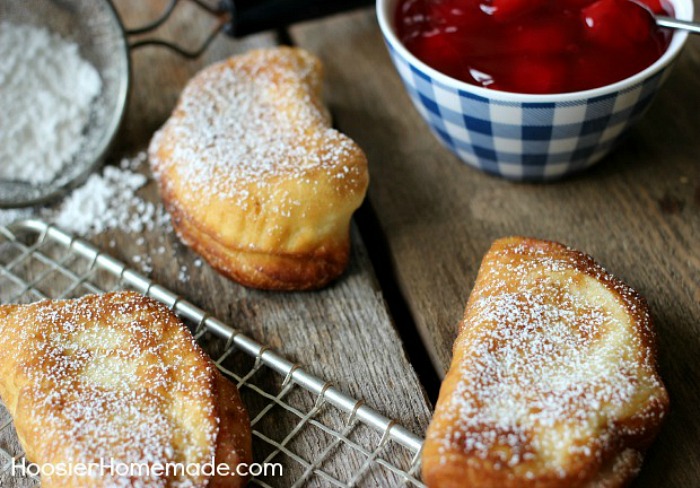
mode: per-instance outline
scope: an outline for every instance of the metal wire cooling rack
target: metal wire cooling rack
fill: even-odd
[[[271,350],[209,315],[199,308],[145,277],[86,242],[38,220],[24,220],[0,229],[0,303],[24,303],[49,298],[68,298],[126,288],[135,290],[162,302],[176,312],[188,325],[224,374],[236,382],[250,414],[257,462],[282,462],[283,477],[253,478],[250,486],[274,487],[327,486],[345,487],[364,486],[424,486],[419,479],[422,439],[359,401],[346,395],[327,382],[310,374]],[[23,457],[9,416],[0,402],[0,486],[35,486],[41,480],[29,478],[10,478],[11,461]],[[297,453],[302,447],[306,458]],[[393,462],[386,460],[390,451]]]

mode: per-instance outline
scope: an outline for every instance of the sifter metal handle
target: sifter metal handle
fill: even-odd
[[[231,20],[224,30],[229,36],[240,37],[268,30],[281,28],[299,22],[314,19],[357,8],[375,4],[375,0],[222,0],[222,6],[231,13]]]
[[[218,21],[210,34],[200,46],[193,50],[188,50],[172,42],[156,38],[143,39],[130,44],[131,49],[152,45],[165,47],[187,58],[198,58],[221,31],[232,37],[240,37],[272,29],[278,29],[297,22],[313,19],[357,8],[374,4],[376,0],[221,0],[217,6],[212,6],[204,0],[189,0],[211,15],[217,17]],[[125,30],[125,36],[149,33],[165,23],[172,14],[180,0],[172,0],[156,20],[143,26]]]

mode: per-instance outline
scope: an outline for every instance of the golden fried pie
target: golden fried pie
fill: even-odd
[[[497,240],[484,258],[455,343],[453,361],[442,386],[433,420],[429,427],[423,455],[423,479],[429,487],[560,488],[625,486],[640,469],[643,454],[658,432],[670,401],[656,367],[654,330],[646,303],[636,292],[606,272],[588,256],[557,243],[516,237]]]
[[[321,100],[322,66],[318,59],[304,50],[287,47],[256,50],[231,58],[202,70],[189,82],[169,120],[154,136],[149,147],[149,158],[175,229],[182,240],[221,273],[247,286],[275,290],[302,290],[322,287],[342,274],[348,262],[350,245],[349,228],[351,216],[363,201],[368,183],[367,159],[362,150],[351,139],[332,128],[329,115]]]
[[[0,396],[13,418],[16,430],[28,460],[40,466],[51,465],[57,474],[42,477],[43,487],[101,487],[124,486],[162,487],[243,487],[246,481],[242,476],[211,476],[204,463],[225,464],[232,473],[240,463],[251,463],[251,435],[248,417],[235,386],[225,379],[197,345],[188,330],[165,306],[131,291],[64,301],[45,301],[30,305],[0,305]],[[131,464],[144,465],[180,463],[184,469],[163,473],[130,470]],[[78,463],[88,467],[91,463],[113,466],[111,470],[77,471]],[[75,472],[64,476],[57,471],[61,465]]]

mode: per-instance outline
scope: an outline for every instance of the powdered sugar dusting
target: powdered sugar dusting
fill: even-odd
[[[80,56],[78,45],[44,29],[28,25],[16,25],[5,21],[0,23],[0,102],[4,114],[0,118],[0,178],[4,179],[43,183],[53,180],[80,149],[84,141],[83,131],[88,123],[93,102],[101,90],[102,82],[96,69]]]
[[[0,209],[0,226],[6,226],[16,221],[31,218],[38,213],[36,210],[28,208],[21,208],[19,209]]]
[[[653,355],[645,339],[650,323],[646,309],[642,311],[633,291],[616,281],[613,286],[619,298],[598,280],[606,273],[597,266],[590,275],[580,272],[570,257],[552,257],[551,252],[521,245],[492,252],[482,270],[456,345],[455,370],[449,373],[459,377],[454,393],[437,408],[447,427],[436,440],[442,453],[456,449],[497,469],[513,470],[526,479],[533,477],[532,466],[539,466],[563,478],[572,474],[567,471],[574,458],[591,463],[600,462],[601,450],[615,440],[615,419],[625,418],[630,407],[659,417],[654,408],[666,395],[656,373]],[[643,318],[641,335],[630,321],[626,308]]]
[[[105,166],[100,173],[91,175],[84,185],[76,189],[54,207],[39,207],[32,209],[22,209],[0,210],[0,225],[7,225],[19,219],[37,217],[54,224],[69,232],[84,236],[96,235],[114,229],[133,234],[137,234],[156,229],[172,230],[169,217],[162,205],[149,202],[140,196],[139,192],[149,181],[146,162],[146,154],[142,152],[133,158],[124,158],[118,166]]]
[[[0,209],[0,225],[5,226],[22,219],[37,218],[56,225],[67,232],[86,237],[92,237],[112,231],[116,231],[134,236],[130,243],[130,264],[147,275],[153,271],[154,259],[161,259],[167,253],[174,259],[178,258],[170,238],[174,234],[170,217],[162,204],[149,201],[142,193],[152,181],[145,151],[132,157],[122,159],[119,164],[106,166],[100,173],[93,174],[84,185],[76,189],[54,206],[19,209]],[[180,281],[187,282],[190,278],[189,271],[179,272]],[[106,244],[111,249],[116,248],[118,242],[113,238]],[[197,267],[202,267],[201,259],[193,263]],[[150,233],[147,240],[145,233]]]
[[[93,296],[67,302],[43,302],[20,309],[8,320],[0,324],[6,343],[0,353],[3,362],[16,362],[15,374],[22,385],[23,404],[34,406],[21,414],[33,417],[31,421],[22,423],[25,437],[45,455],[52,453],[60,459],[86,463],[112,460],[116,463],[205,463],[214,458],[218,427],[212,383],[212,367],[192,339],[179,324],[167,318],[169,312],[163,307],[132,293],[118,293],[99,297]],[[160,487],[169,486],[204,486],[204,480],[183,475],[173,483],[152,473],[152,477],[131,478],[114,475],[100,481],[106,486]]]
[[[343,163],[356,157],[358,148],[351,140],[330,127],[329,118],[319,99],[318,61],[306,52],[287,48],[255,51],[208,68],[193,79],[183,92],[179,105],[171,118],[151,142],[150,154],[157,176],[173,169],[191,190],[180,198],[198,198],[212,194],[247,208],[255,199],[251,191],[268,188],[280,177],[314,186],[314,172],[322,171],[337,180],[339,189],[363,177],[364,169]],[[275,212],[283,216],[289,213],[289,208],[301,205],[296,196],[280,193],[275,199],[280,205]],[[167,157],[160,158],[160,153],[168,153]]]

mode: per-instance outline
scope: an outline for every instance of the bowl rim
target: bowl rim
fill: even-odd
[[[394,29],[393,15],[398,0],[376,0],[376,6],[377,16],[380,28],[388,44],[409,62],[443,85],[489,99],[496,99],[507,102],[534,103],[548,103],[567,102],[595,98],[626,90],[655,75],[670,63],[680,52],[688,37],[688,32],[676,30],[668,47],[662,56],[645,69],[629,77],[611,84],[596,88],[581,91],[549,94],[532,94],[495,90],[461,81],[444,74],[428,65],[419,59],[408,50],[398,38]],[[694,5],[692,0],[670,0],[674,7],[675,17],[681,20],[693,21]]]

